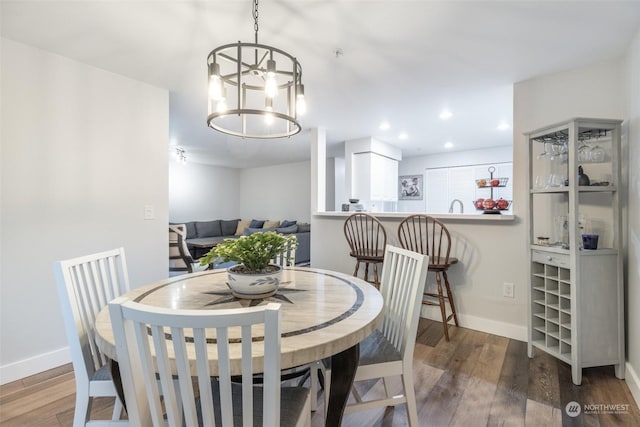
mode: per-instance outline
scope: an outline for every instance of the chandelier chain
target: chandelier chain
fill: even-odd
[[[305,107],[304,96],[304,86],[301,79],[302,68],[297,59],[288,53],[275,47],[258,44],[259,22],[259,0],[251,0],[255,42],[251,43],[238,42],[221,46],[211,51],[207,57],[209,85],[207,125],[212,129],[237,137],[262,139],[290,137],[300,132],[301,127],[298,117],[304,114]],[[276,79],[278,71],[276,60],[282,65],[282,70],[292,70],[283,73],[292,77]],[[278,103],[272,100],[280,93]],[[220,63],[219,57],[227,60]]]
[[[258,19],[259,15],[258,10],[258,0],[254,0],[253,9],[254,26],[255,36],[255,42],[257,45],[258,41],[258,34],[259,28]]]

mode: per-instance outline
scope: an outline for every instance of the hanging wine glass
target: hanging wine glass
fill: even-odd
[[[590,162],[591,158],[591,152],[588,146],[584,141],[584,139],[580,139],[580,144],[578,148],[578,158],[579,162]]]
[[[568,142],[567,140],[563,140],[560,145],[559,147],[559,151],[562,164],[563,163],[567,163],[568,159]]]
[[[594,162],[599,163],[604,161],[605,153],[604,149],[599,145],[599,141],[600,135],[599,133],[596,137],[596,142],[594,146],[590,149],[590,153],[591,161]]]
[[[557,157],[559,153],[559,146],[557,143],[553,143],[552,145],[551,143],[551,150],[549,154],[549,160],[552,161],[557,158]]]
[[[549,144],[545,141],[543,145],[543,151],[537,157],[537,159],[541,159],[545,157],[551,156],[552,154],[547,148],[547,144]]]

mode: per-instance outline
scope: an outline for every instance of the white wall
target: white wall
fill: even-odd
[[[625,126],[628,133],[627,143],[625,148],[628,155],[628,162],[624,164],[623,172],[628,174],[628,203],[627,208],[628,228],[627,245],[628,251],[626,263],[627,269],[626,274],[627,362],[626,379],[637,403],[640,404],[640,309],[640,252],[640,108],[640,32],[639,30],[629,51],[627,66],[627,80],[628,84],[627,97],[627,122]]]
[[[221,219],[234,219],[239,218],[240,204],[240,170],[236,169],[189,162],[183,165],[171,159],[169,163],[169,217],[171,222],[203,221]]]
[[[485,164],[511,162],[513,158],[513,145],[506,145],[473,150],[461,151],[405,158],[399,163],[399,174],[417,174],[427,168],[432,168],[464,166],[479,164]]]
[[[54,261],[122,246],[126,251],[132,287],[167,277],[168,253],[166,226],[168,219],[168,93],[163,90],[5,39],[1,39],[2,70],[1,163],[0,288],[0,381],[5,383],[70,361],[54,279],[52,265]],[[156,220],[143,220],[144,205],[154,205]]]
[[[240,215],[242,219],[296,220],[300,222],[309,222],[311,201],[310,191],[311,187],[310,172],[310,161],[256,168],[242,169],[240,173]]]
[[[425,174],[425,169],[432,168],[463,166],[482,164],[492,164],[506,162],[511,162],[513,158],[513,146],[498,146],[483,149],[462,151],[455,152],[405,158],[399,163],[399,175],[408,175]],[[426,196],[421,200],[398,200],[398,212],[426,212]]]
[[[336,157],[327,157],[326,162],[326,189],[325,210],[330,211],[334,210],[336,205]]]
[[[170,159],[169,164],[169,217],[171,222],[182,222],[240,218],[245,219],[296,220],[307,223],[310,219],[310,161],[256,168],[236,169],[189,162],[185,166]]]
[[[345,162],[344,158],[335,157],[333,158],[334,168],[334,184],[333,182],[334,190],[334,205],[332,206],[327,205],[327,210],[341,211],[343,204],[350,203],[346,194],[345,183]]]
[[[539,77],[516,84],[514,90],[514,118],[518,122],[513,124],[516,137],[514,144],[514,157],[526,154],[526,139],[521,133],[573,117],[585,117],[623,119],[625,112],[625,83],[622,59],[613,61],[598,63],[582,68],[551,75]]]

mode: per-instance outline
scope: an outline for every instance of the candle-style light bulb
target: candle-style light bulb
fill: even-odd
[[[211,100],[215,101],[219,101],[222,97],[222,93],[223,85],[220,77],[220,73],[219,64],[215,63],[209,64],[209,96]]]
[[[276,77],[276,62],[272,59],[267,60],[267,69],[265,75],[265,95],[269,98],[273,98],[277,95],[278,87]]]
[[[265,124],[270,125],[272,125],[274,121],[274,117],[272,113],[273,112],[272,99],[270,98],[266,98],[265,101],[265,109],[267,112],[264,118]]]
[[[216,109],[218,113],[222,113],[226,111],[227,110],[226,95],[226,88],[222,88],[221,95],[220,99],[218,100]]]
[[[305,114],[306,112],[306,104],[304,92],[304,86],[305,85],[301,84],[297,87],[296,102],[296,110],[297,114],[301,116]]]

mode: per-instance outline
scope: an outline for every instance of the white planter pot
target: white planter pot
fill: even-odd
[[[238,297],[251,298],[260,298],[272,295],[276,292],[281,281],[282,271],[282,267],[273,265],[279,269],[271,273],[263,274],[259,273],[253,274],[241,273],[237,273],[233,271],[234,266],[227,269],[228,277],[228,283],[231,288],[234,295]]]

